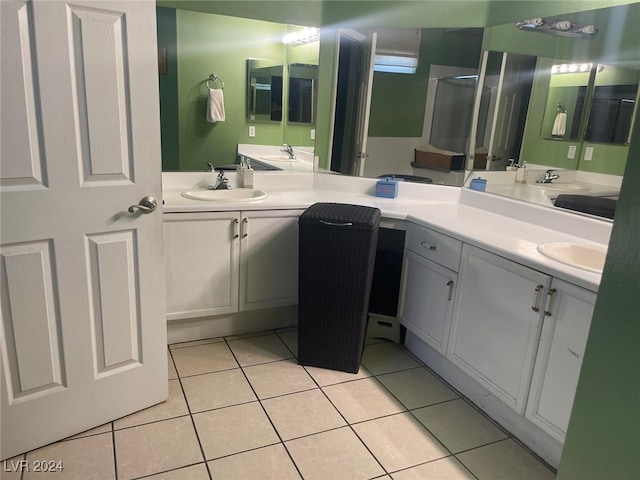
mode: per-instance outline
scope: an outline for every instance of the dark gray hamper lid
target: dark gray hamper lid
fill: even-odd
[[[307,208],[300,217],[299,223],[322,223],[326,222],[338,225],[350,224],[354,227],[367,227],[369,228],[378,226],[381,215],[379,208],[340,203],[324,202],[314,204]]]

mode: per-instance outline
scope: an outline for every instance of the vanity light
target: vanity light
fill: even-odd
[[[589,72],[592,68],[592,63],[578,63],[574,64],[563,64],[553,65],[551,71],[552,74],[575,73],[585,73]],[[603,70],[604,66],[600,64],[597,67],[597,71],[599,72]]]
[[[282,42],[285,44],[291,44],[294,46],[298,46],[306,44],[320,40],[320,33],[319,29],[311,27],[307,27],[300,31],[287,34],[283,37]]]
[[[568,20],[559,20],[540,18],[533,18],[535,19],[524,20],[516,23],[516,27],[521,30],[538,32],[575,38],[593,39],[598,32],[597,27],[591,24],[585,25],[574,24]]]

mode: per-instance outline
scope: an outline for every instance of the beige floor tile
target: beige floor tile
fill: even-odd
[[[448,451],[409,413],[402,413],[354,425],[354,429],[360,438],[387,471],[391,472],[413,466],[449,455]]]
[[[394,473],[392,475],[393,480],[423,480],[427,479],[440,480],[475,480],[475,478],[464,466],[453,457],[447,457]]]
[[[168,357],[168,378],[169,380],[178,378],[177,370],[176,369],[172,358],[170,353],[167,353]]]
[[[26,459],[29,463],[29,471],[24,471],[23,480],[44,479],[56,480],[60,479],[69,480],[98,480],[115,479],[115,468],[112,437],[111,432],[87,437],[55,443],[28,453]],[[41,460],[51,461],[63,467],[62,471],[34,472],[35,462]]]
[[[293,358],[293,355],[280,338],[276,334],[272,334],[244,339],[229,341],[229,345],[235,356],[238,362],[242,366],[249,366]]]
[[[285,360],[271,363],[247,367],[243,369],[250,382],[259,398],[263,399],[286,394],[317,388],[316,384],[306,371],[293,360]]]
[[[483,415],[461,399],[457,399],[448,402],[419,409],[412,412],[418,420],[428,428],[451,452],[455,453],[474,448],[506,438],[507,435]]]
[[[457,458],[480,480],[554,480],[555,474],[536,458],[515,442],[509,439],[459,454]]]
[[[283,440],[287,440],[336,428],[346,425],[345,421],[329,401],[320,389],[307,391],[268,399],[262,402],[267,413]]]
[[[118,480],[126,480],[174,469],[196,463],[201,462],[203,459],[191,419],[187,417],[181,417],[116,431],[115,436],[118,476]]]
[[[271,335],[275,332],[272,330],[264,330],[262,331],[245,333],[241,334],[233,335],[226,336],[224,337],[226,341],[231,341],[241,339],[247,339],[249,338],[263,336],[267,335]]]
[[[324,391],[334,405],[346,419],[350,423],[360,422],[404,411],[404,407],[381,385],[373,378],[365,379],[323,387]]]
[[[281,339],[286,345],[296,358],[298,354],[298,333],[297,329],[291,331],[279,332],[278,334]]]
[[[339,429],[321,433],[289,441],[285,444],[302,475],[305,480],[324,480],[328,479],[337,480],[341,479],[350,480],[367,479],[383,475],[385,472],[349,427]]]
[[[133,414],[114,421],[114,428],[119,429],[158,421],[181,416],[188,415],[189,413],[179,380],[169,380],[169,396],[167,401],[161,403],[137,412]]]
[[[339,383],[366,378],[371,376],[371,374],[365,367],[360,366],[358,373],[355,374],[336,370],[308,366],[304,367],[307,371],[320,386],[326,386]]]
[[[112,431],[112,426],[111,422],[108,423],[89,430],[85,431],[73,436],[67,438],[66,440],[81,438],[98,434],[107,433]]]
[[[458,398],[458,394],[447,386],[435,376],[424,368],[415,368],[417,369],[405,370],[388,374],[380,375],[377,379],[408,409],[413,409],[430,405]]]
[[[416,361],[401,348],[395,344],[390,342],[380,343],[368,345],[365,348],[362,360],[362,364],[374,375],[378,375],[417,367],[421,365]]]
[[[296,332],[298,331],[298,326],[296,325],[292,326],[280,328],[278,328],[275,330],[277,333]]]
[[[209,476],[206,465],[203,463],[200,464],[189,466],[163,473],[145,477],[145,480],[209,480]]]
[[[214,459],[278,443],[279,439],[270,422],[259,403],[255,402],[200,413],[193,416],[202,447],[208,460]]]
[[[173,356],[177,371],[181,377],[208,373],[230,369],[237,368],[238,365],[226,343],[211,343],[208,344],[176,349],[171,352]]]
[[[187,400],[192,413],[249,402],[257,400],[241,369],[236,369],[184,378],[182,382]]]
[[[214,343],[219,343],[224,342],[224,338],[220,337],[211,338],[199,340],[183,342],[176,343],[169,345],[171,350],[182,348],[202,345]]]
[[[282,444],[277,444],[208,462],[213,479],[220,480],[256,479],[263,480],[293,480],[301,478]]]
[[[25,454],[11,458],[7,459],[1,462],[1,470],[2,474],[0,477],[3,480],[21,480],[22,472],[27,469],[28,462],[25,459]]]

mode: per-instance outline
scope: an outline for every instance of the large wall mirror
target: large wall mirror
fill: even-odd
[[[283,95],[283,65],[278,63],[278,61],[262,59],[247,59],[247,116],[248,120],[268,121],[282,121]]]
[[[297,63],[292,63],[288,65],[289,72],[288,93],[288,120],[292,123],[302,123],[311,124],[315,123],[317,99],[317,90],[318,66],[316,65]]]

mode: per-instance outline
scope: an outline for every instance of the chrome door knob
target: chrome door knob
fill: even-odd
[[[128,209],[128,213],[135,213],[138,209],[143,213],[150,213],[154,211],[157,207],[157,202],[155,198],[151,196],[147,196],[142,198],[137,205],[131,205]]]

